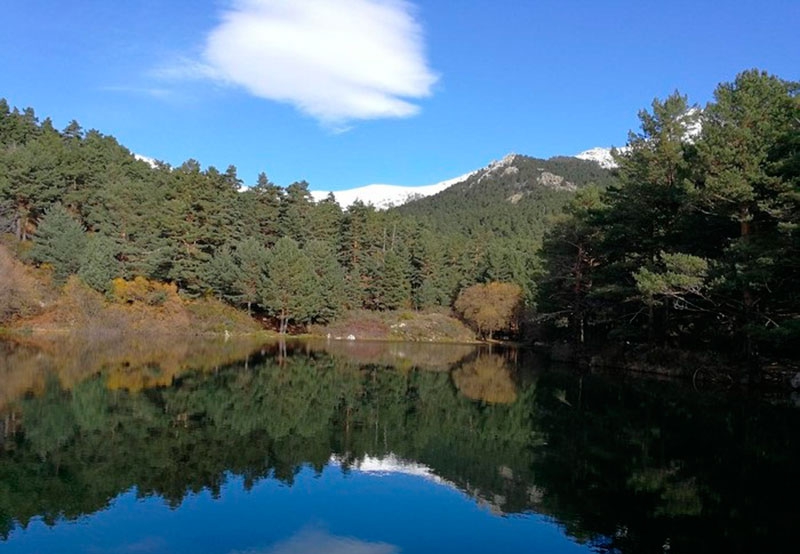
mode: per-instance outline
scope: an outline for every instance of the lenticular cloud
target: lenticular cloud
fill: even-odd
[[[207,75],[243,87],[255,96],[291,104],[324,123],[338,125],[351,120],[412,116],[420,109],[410,101],[429,95],[436,78],[426,62],[420,25],[414,18],[413,6],[403,0],[237,0],[231,9],[223,14],[221,22],[208,36],[204,52]]]

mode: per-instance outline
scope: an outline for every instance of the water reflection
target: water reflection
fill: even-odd
[[[542,513],[560,526],[574,541],[603,552],[709,551],[789,551],[800,516],[794,502],[800,487],[795,477],[800,455],[798,410],[744,398],[704,396],[673,383],[615,379],[542,370],[520,353],[460,347],[435,348],[390,344],[295,343],[285,348],[259,345],[193,345],[159,359],[154,352],[137,359],[129,352],[82,354],[79,347],[58,349],[60,357],[29,345],[4,346],[3,375],[13,377],[0,408],[0,534],[12,544],[17,533],[38,518],[50,525],[107,509],[124,492],[134,490],[138,499],[157,497],[179,512],[187,497],[207,491],[212,499],[224,499],[232,475],[246,492],[267,481],[292,486],[303,472],[406,476],[463,493],[495,515]],[[398,542],[313,531],[294,536],[257,552],[332,551],[395,552]],[[400,371],[388,362],[398,356]]]
[[[336,537],[323,530],[311,529],[304,529],[287,540],[276,545],[262,549],[258,549],[243,551],[238,551],[231,554],[315,554],[319,553],[336,554],[392,554],[399,553],[400,549],[396,546],[383,543],[372,543],[348,537]]]

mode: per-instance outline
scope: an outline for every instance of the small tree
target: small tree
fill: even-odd
[[[216,295],[220,300],[224,299],[232,303],[236,303],[241,299],[236,286],[239,281],[240,275],[240,269],[233,254],[229,245],[225,245],[216,251],[204,266],[204,278],[209,284]]]
[[[515,331],[518,327],[522,303],[522,290],[520,286],[512,283],[491,282],[487,284],[477,284],[462,290],[457,299],[454,306],[457,312],[471,325],[475,328],[483,339],[490,337],[496,332],[502,330]]]
[[[106,292],[109,288],[110,282],[115,278],[121,276],[121,265],[116,257],[119,249],[113,239],[101,235],[93,234],[88,238],[86,247],[80,259],[79,277],[92,288],[100,292]]]
[[[319,281],[310,260],[299,247],[297,242],[290,238],[285,237],[280,239],[270,251],[267,265],[268,269],[268,278],[262,291],[262,304],[279,319],[279,330],[282,335],[286,333],[289,321],[305,322],[313,318],[315,301],[319,298]]]
[[[318,284],[313,317],[317,322],[329,322],[340,313],[346,301],[345,278],[344,271],[337,261],[332,245],[323,240],[312,240],[304,247],[304,252],[310,261],[317,277]]]
[[[266,283],[266,277],[268,258],[268,251],[256,238],[247,238],[237,244],[234,257],[238,269],[237,278],[233,284],[233,288],[240,296],[241,301],[247,305],[248,314],[251,314],[251,308],[253,303],[257,302]]]
[[[50,264],[53,268],[53,275],[56,282],[60,284],[64,283],[69,275],[76,273],[79,269],[87,242],[87,238],[82,227],[60,203],[51,207],[40,222],[35,235],[35,242],[30,251],[30,258],[36,262],[44,264]]]

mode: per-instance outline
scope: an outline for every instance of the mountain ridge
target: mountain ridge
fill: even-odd
[[[338,191],[316,190],[310,191],[315,201],[321,201],[331,194],[344,210],[355,202],[360,201],[381,210],[402,206],[412,201],[436,195],[451,187],[465,182],[478,175],[478,182],[496,176],[502,171],[509,175],[519,170],[513,164],[518,157],[523,158],[538,159],[516,153],[510,153],[499,160],[494,160],[485,166],[462,175],[429,185],[412,186],[377,183]],[[597,163],[603,169],[614,169],[616,165],[611,156],[611,148],[597,147],[572,156],[556,156],[543,161],[574,158]],[[570,183],[556,174],[546,172],[540,185],[557,187],[565,186],[567,190],[575,190]]]

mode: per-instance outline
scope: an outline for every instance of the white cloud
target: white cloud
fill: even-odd
[[[112,92],[126,93],[130,94],[150,96],[155,98],[166,99],[174,95],[170,89],[157,87],[146,87],[124,86],[106,86],[101,88],[101,90]]]
[[[268,548],[233,552],[229,554],[315,554],[323,552],[327,554],[399,554],[400,549],[396,546],[385,543],[379,543],[363,541],[354,538],[334,536],[323,530],[310,528],[302,530],[285,541]]]
[[[415,7],[404,0],[235,0],[230,8],[222,14],[221,21],[207,36],[201,61],[184,63],[166,72],[176,76],[191,75],[241,86],[255,96],[290,104],[328,125],[341,126],[350,120],[413,116],[420,110],[413,100],[429,96],[437,77],[429,67],[425,56],[421,26],[415,18]]]

